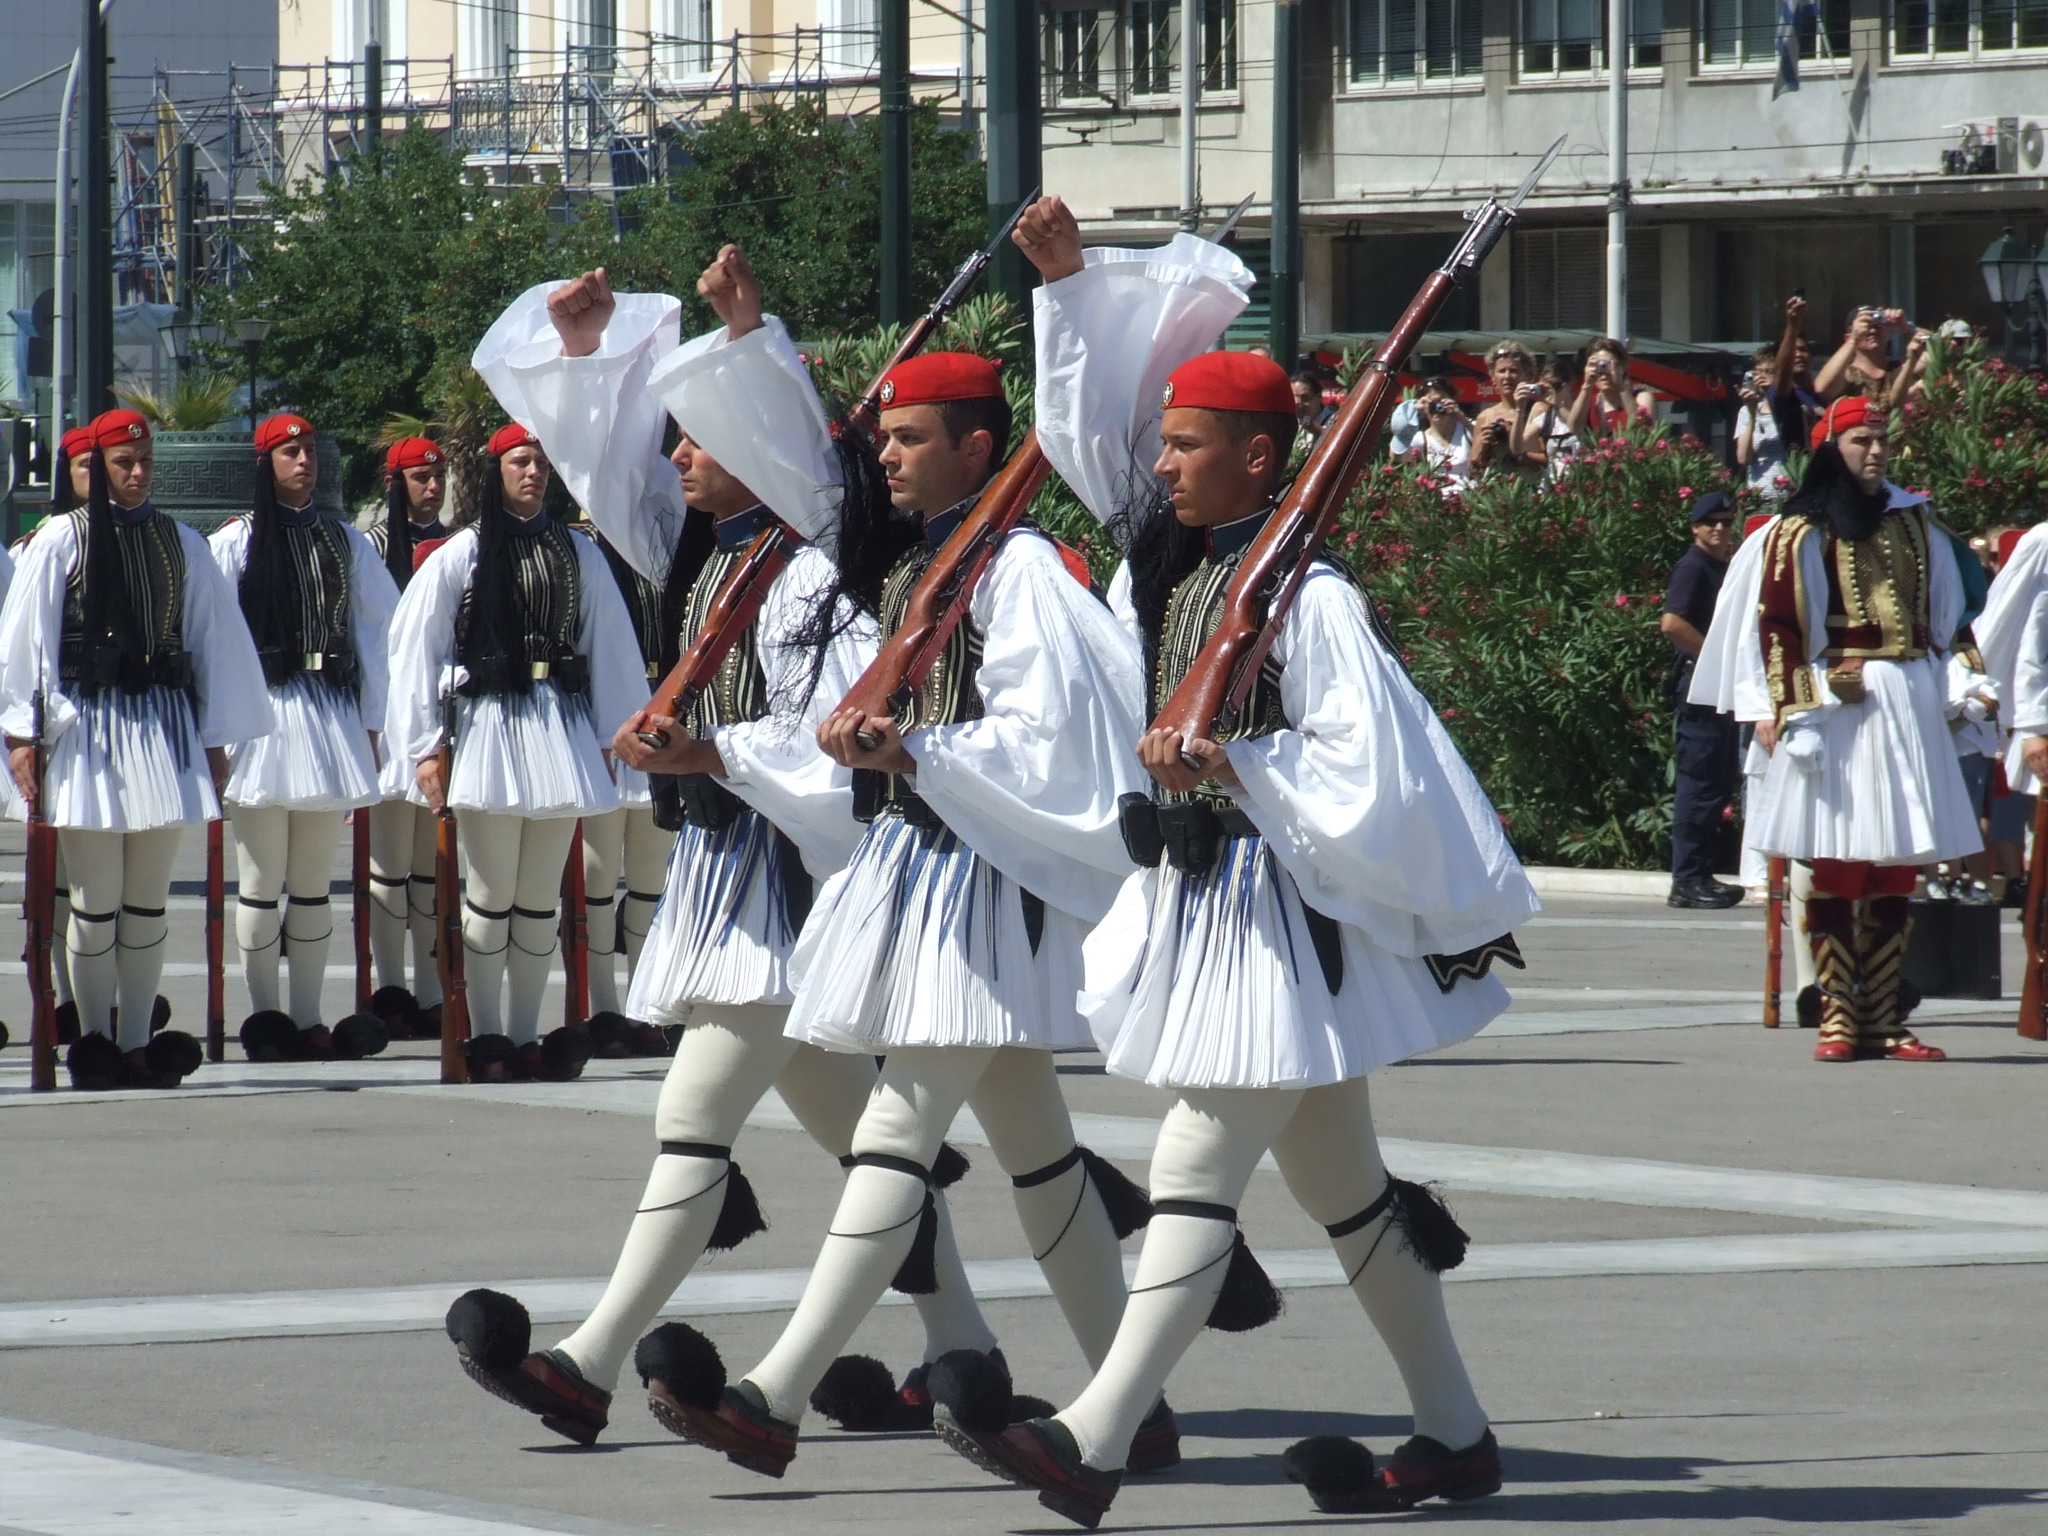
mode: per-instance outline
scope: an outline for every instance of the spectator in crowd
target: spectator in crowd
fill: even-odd
[[[1395,407],[1389,419],[1388,433],[1391,457],[1397,462],[1410,458],[1415,441],[1426,425],[1423,415],[1418,391],[1410,391]]]
[[[1415,434],[1406,456],[1409,461],[1425,463],[1430,474],[1450,481],[1449,489],[1461,486],[1470,479],[1474,436],[1472,426],[1458,402],[1450,380],[1437,375],[1426,380],[1416,400],[1424,429]]]
[[[1812,346],[1803,332],[1803,317],[1807,303],[1802,290],[1795,290],[1785,303],[1785,324],[1777,350],[1770,387],[1764,391],[1781,443],[1793,447],[1807,444],[1812,426],[1826,408],[1811,373]]]
[[[1629,355],[1625,344],[1616,338],[1601,338],[1588,347],[1580,389],[1567,418],[1573,434],[1584,442],[1619,436],[1630,424],[1649,424],[1655,421],[1655,394],[1648,388],[1634,388],[1629,377]]]
[[[1303,369],[1291,375],[1290,382],[1295,402],[1296,416],[1305,441],[1312,442],[1319,437],[1335,414],[1334,408],[1324,403],[1323,395],[1324,380],[1315,370]]]
[[[1913,329],[1903,310],[1864,306],[1850,312],[1841,344],[1816,375],[1815,390],[1824,402],[1849,394],[1871,394],[1885,396],[1894,371],[1886,356],[1889,337],[1910,334]]]
[[[1726,494],[1711,491],[1697,499],[1689,515],[1693,541],[1675,567],[1669,581],[1659,627],[1676,651],[1671,678],[1676,720],[1675,781],[1672,832],[1672,884],[1667,904],[1681,908],[1726,908],[1741,902],[1744,888],[1716,881],[1714,874],[1721,821],[1737,785],[1739,729],[1733,717],[1687,700],[1692,668],[1701,651],[1734,548],[1733,509]]]
[[[1734,448],[1736,463],[1743,469],[1750,491],[1775,502],[1789,495],[1790,481],[1786,471],[1786,451],[1776,415],[1766,403],[1775,384],[1778,347],[1767,345],[1756,350],[1752,368],[1737,391],[1741,405],[1736,419]]]
[[[1518,451],[1525,454],[1540,452],[1544,460],[1544,483],[1551,484],[1562,478],[1572,458],[1578,453],[1580,444],[1568,421],[1576,395],[1572,369],[1555,356],[1545,362],[1533,387],[1535,403],[1527,417]]]
[[[1474,445],[1471,457],[1472,471],[1512,471],[1533,478],[1541,474],[1545,462],[1540,444],[1532,451],[1526,446],[1528,420],[1538,401],[1533,387],[1537,369],[1532,355],[1519,342],[1502,341],[1489,350],[1486,359],[1489,377],[1497,393],[1497,402],[1480,413],[1473,425]]]

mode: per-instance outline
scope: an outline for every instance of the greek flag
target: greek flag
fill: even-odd
[[[1778,56],[1778,67],[1773,89],[1773,99],[1786,92],[1800,90],[1799,63],[1799,36],[1802,25],[1818,26],[1818,0],[1777,0],[1776,48]]]

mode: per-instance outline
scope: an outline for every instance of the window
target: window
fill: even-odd
[[[1892,54],[1894,58],[1997,56],[2019,49],[2048,48],[2048,0],[1893,0]]]
[[[1125,11],[1127,94],[1134,97],[1170,95],[1179,90],[1178,68],[1181,45],[1179,22],[1180,5],[1173,0],[1128,0]],[[1203,63],[1202,89],[1207,92],[1235,92],[1238,88],[1237,0],[1200,0],[1200,45]]]
[[[1710,67],[1777,68],[1777,0],[1703,0],[1701,11],[1702,61]],[[1849,0],[1821,0],[1819,23],[1807,15],[1798,24],[1799,58],[1846,58],[1849,48]]]
[[[1575,330],[1601,332],[1605,327],[1606,230],[1598,228],[1514,231],[1512,250],[1512,318],[1515,329],[1542,331]],[[1632,336],[1654,336],[1661,330],[1661,229],[1632,227],[1628,236],[1628,322]]]
[[[1202,0],[1201,12],[1202,28],[1201,44],[1204,74],[1201,87],[1206,91],[1236,91],[1238,83],[1236,0]]]
[[[655,58],[661,69],[672,78],[701,77],[713,73],[713,43],[715,32],[714,0],[655,0],[652,16]]]
[[[1482,36],[1480,0],[1349,0],[1349,81],[1367,86],[1413,78],[1448,78],[1477,75],[1481,70]]]
[[[460,72],[470,78],[494,76],[504,71],[508,51],[517,45],[518,20],[515,0],[464,0],[459,12],[458,53]]]
[[[1177,30],[1173,23],[1177,7],[1172,0],[1131,0],[1128,20],[1130,93],[1135,96],[1164,95],[1173,91],[1172,76]]]
[[[54,206],[49,203],[0,203],[0,399],[33,405],[31,383],[41,379],[41,390],[48,391],[49,345],[47,338],[36,342],[24,337],[10,310],[32,316],[54,281]]]
[[[1045,17],[1044,70],[1052,91],[1052,99],[1059,102],[1099,102],[1107,98],[1114,85],[1113,32],[1108,23],[1111,14],[1098,6],[1084,5],[1048,5]]]
[[[866,72],[877,67],[879,44],[878,16],[875,0],[824,0],[819,9],[820,24],[827,30],[822,46],[826,65],[848,71]]]
[[[1606,66],[1606,6],[1603,0],[1522,0],[1523,22],[1522,75],[1533,76],[1586,72]],[[1663,0],[1630,0],[1632,47],[1629,64],[1633,69],[1662,67]]]

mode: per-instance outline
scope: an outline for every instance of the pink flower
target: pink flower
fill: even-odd
[[[1614,599],[1614,605],[1618,608],[1625,608],[1629,606],[1630,600],[1626,594],[1617,594]]]
[[[1689,485],[1681,485],[1678,489],[1677,495],[1683,500],[1688,500],[1693,496],[1694,492],[1693,488]]]

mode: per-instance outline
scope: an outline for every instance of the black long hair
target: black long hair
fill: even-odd
[[[406,587],[413,573],[414,539],[412,529],[410,494],[404,471],[401,467],[388,473],[385,525],[386,534],[385,561],[388,572],[401,590]]]
[[[54,457],[54,468],[51,481],[52,497],[51,515],[62,514],[82,505],[72,484],[71,468],[76,456],[60,453]]]
[[[664,677],[678,664],[684,645],[682,629],[686,619],[691,590],[716,548],[715,518],[711,514],[685,503],[682,523],[662,588],[660,612],[660,646],[658,661]]]
[[[467,656],[479,658],[522,658],[527,623],[514,546],[514,516],[504,500],[501,456],[487,451],[476,522],[478,549],[472,577],[468,619],[462,646]],[[532,691],[532,678],[525,667],[509,668],[508,687],[521,695]],[[540,517],[547,516],[544,497]]]
[[[1157,674],[1158,653],[1165,625],[1169,601],[1175,588],[1193,572],[1208,551],[1204,530],[1183,524],[1176,514],[1164,483],[1133,477],[1133,493],[1108,521],[1107,529],[1113,541],[1121,547],[1130,573],[1132,602],[1139,622],[1148,690]]]
[[[276,483],[271,453],[258,453],[249,543],[238,588],[239,603],[259,653],[276,652],[287,655],[303,652],[301,585],[303,581],[279,522]]]
[[[1799,487],[1786,502],[1787,515],[1805,515],[1830,528],[1839,537],[1854,541],[1871,537],[1889,506],[1889,493],[1884,489],[1865,493],[1849,471],[1836,444],[1831,438],[1811,453]]]
[[[102,449],[96,445],[90,450],[86,548],[83,565],[82,598],[84,636],[87,647],[114,645],[124,658],[139,660],[147,656],[150,643],[128,589],[127,572],[118,547],[107,471]]]

